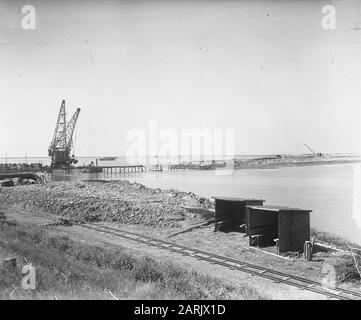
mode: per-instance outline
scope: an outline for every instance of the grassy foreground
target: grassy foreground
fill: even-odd
[[[74,241],[65,236],[52,236],[39,227],[23,227],[10,222],[0,223],[0,250],[18,258],[18,265],[14,268],[0,267],[0,299],[228,299],[232,298],[245,299],[257,299],[262,298],[253,291],[247,288],[236,288],[225,284],[216,279],[185,270],[170,263],[158,262],[151,258],[135,256],[118,247],[103,248]],[[31,262],[36,269],[36,290],[24,290],[21,286],[21,272],[22,266]]]

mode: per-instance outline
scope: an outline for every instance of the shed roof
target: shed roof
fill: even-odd
[[[264,201],[262,202],[266,201],[262,199],[246,198],[235,197],[223,196],[213,196],[212,198],[216,200],[228,201],[232,202],[236,202],[253,201]]]
[[[262,210],[264,211],[283,212],[301,213],[312,212],[312,210],[306,209],[295,208],[286,206],[274,205],[265,205],[263,206],[249,206],[249,208]]]

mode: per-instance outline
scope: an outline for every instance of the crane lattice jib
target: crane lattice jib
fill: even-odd
[[[313,155],[317,155],[317,153],[306,144],[304,144],[311,152]]]
[[[65,101],[66,100],[63,100],[61,104],[61,105],[54,132],[52,141],[49,147],[49,156],[53,154],[53,152],[57,149],[61,149],[64,139],[59,139],[60,137],[60,133],[63,132],[66,125]]]
[[[63,99],[61,106],[58,117],[52,141],[49,148],[49,156],[53,155],[55,151],[59,151],[60,150],[70,154],[73,144],[73,135],[75,126],[80,112],[80,108],[78,108],[68,123],[66,121],[65,102]]]
[[[74,114],[71,119],[68,123],[66,129],[67,144],[66,147],[69,151],[69,153],[73,146],[73,136],[76,123],[81,109],[79,108],[78,107],[76,111]]]

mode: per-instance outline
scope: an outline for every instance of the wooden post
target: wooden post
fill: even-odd
[[[306,261],[311,261],[312,259],[312,245],[311,241],[305,241],[304,246],[304,251],[303,253],[305,262]]]
[[[9,268],[15,268],[17,265],[17,259],[15,258],[11,258],[7,259],[6,258],[3,262],[2,260],[0,267]]]
[[[275,245],[276,243],[277,254],[279,254],[279,239],[277,238],[275,240],[274,238]]]
[[[3,221],[7,220],[6,219],[6,217],[4,212],[0,212],[0,222]]]

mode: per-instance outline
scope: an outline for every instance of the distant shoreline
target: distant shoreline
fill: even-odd
[[[336,164],[350,164],[361,163],[361,155],[351,154],[327,154],[320,156],[315,156],[307,154],[297,155],[283,154],[285,155],[265,155],[261,156],[257,155],[250,156],[240,155],[228,159],[216,160],[214,161],[222,161],[226,163],[225,169],[231,169],[235,170],[246,169],[274,169],[288,167],[293,167],[320,166]],[[49,157],[12,157],[4,158],[0,157],[0,163],[5,163],[5,158],[8,164],[35,163],[41,163],[47,165],[51,163]],[[188,161],[181,161],[175,157],[164,157],[164,159],[159,159],[161,164],[166,165],[182,163],[190,163],[199,164],[201,160],[191,159]],[[81,164],[84,166],[100,158],[82,157],[76,157],[79,161],[79,165],[75,167],[81,169]],[[127,165],[130,160],[123,156],[115,158],[116,165]],[[141,164],[147,166],[153,164],[149,159]],[[206,165],[211,163],[211,159],[205,159],[202,163]],[[220,167],[216,169],[222,170]],[[142,162],[136,162],[139,164]]]
[[[309,166],[325,165],[338,164],[342,164],[361,163],[361,157],[357,156],[326,156],[322,157],[302,156],[297,156],[279,157],[266,157],[250,159],[247,160],[235,159],[234,164],[234,170],[245,169],[250,169],[254,168],[257,169],[261,168],[268,169],[284,167]]]
[[[221,158],[229,158],[231,159],[239,157],[243,158],[244,157],[249,157],[250,159],[255,158],[276,156],[276,154],[237,154],[233,155],[226,155],[222,156],[218,155],[213,156],[211,155],[207,155],[201,156],[205,158],[210,158],[214,157],[214,159]],[[45,155],[43,156],[0,156],[0,160],[7,159],[45,159],[45,158],[49,159],[51,158]],[[361,157],[361,154],[353,153],[325,153],[324,155],[327,157]],[[313,156],[308,154],[302,154],[284,153],[286,154],[279,154],[284,157],[300,157]],[[107,155],[90,155],[88,156],[75,156],[79,159],[98,158],[107,157]],[[190,158],[188,157],[200,158],[200,155],[182,155],[181,158]],[[159,156],[159,158],[178,158],[178,156]],[[153,155],[138,156],[140,158],[152,158]],[[117,155],[113,157],[120,158],[126,158],[126,155]],[[138,157],[133,157],[136,158]]]
[[[326,161],[308,162],[290,163],[292,162],[269,165],[258,165],[254,164],[254,165],[235,167],[234,169],[236,170],[247,169],[274,169],[286,167],[316,166],[329,165],[344,164],[361,163],[361,160],[341,160],[337,161]]]

